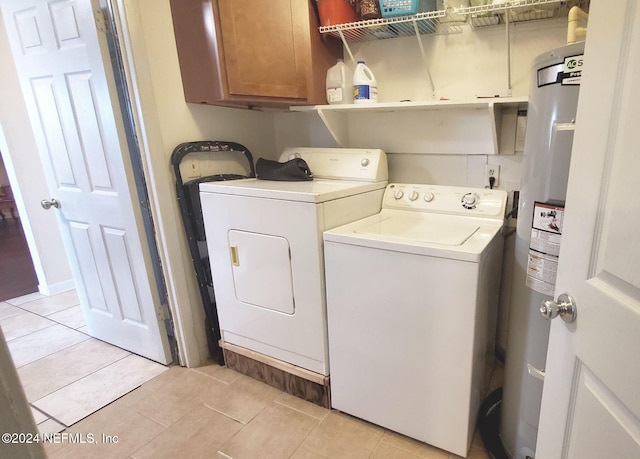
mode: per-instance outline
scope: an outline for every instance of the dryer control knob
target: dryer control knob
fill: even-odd
[[[401,190],[397,190],[396,192],[395,190],[393,197],[397,200],[401,199],[404,195],[404,192]]]
[[[414,190],[414,192],[413,190],[409,196],[409,200],[411,201],[414,201],[418,199],[419,195],[419,193],[418,192]]]
[[[474,193],[468,193],[463,196],[462,200],[462,204],[465,208],[469,209],[473,209],[477,206],[478,196]]]
[[[427,202],[431,202],[434,198],[435,197],[433,193],[431,192],[427,192],[424,196],[424,200]]]
[[[361,165],[362,167],[366,167],[370,164],[370,160],[367,158],[365,158],[361,160]]]

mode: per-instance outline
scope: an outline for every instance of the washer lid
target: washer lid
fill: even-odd
[[[340,180],[328,180],[298,181],[294,182],[261,180],[255,179],[244,179],[228,181],[208,182],[200,184],[200,191],[221,194],[243,196],[303,202],[319,203],[379,189],[385,188],[387,182],[367,182]]]
[[[502,221],[493,219],[455,216],[435,213],[382,209],[381,213],[323,232],[324,243],[337,243],[414,254],[461,260],[478,263],[482,258],[485,250],[498,234],[502,226]]]
[[[471,236],[477,232],[480,226],[474,222],[459,221],[455,221],[451,219],[442,220],[433,224],[427,224],[421,216],[405,212],[404,215],[389,216],[373,223],[356,229],[354,232],[366,235],[386,236],[394,238],[407,239],[411,241],[440,244],[450,246],[459,246],[465,243]]]

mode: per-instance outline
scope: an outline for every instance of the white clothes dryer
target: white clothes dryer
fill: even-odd
[[[492,364],[503,247],[502,227],[505,213],[506,195],[505,191],[426,185],[391,184],[386,188],[381,213],[324,233],[328,323],[330,351],[332,407],[400,433],[465,457],[473,437],[478,409],[487,389]]]
[[[204,183],[200,185],[203,214],[221,333],[223,342],[236,345],[323,375],[329,375],[323,247],[323,231],[379,212],[387,180],[387,158],[382,150],[315,148],[288,148],[281,155],[280,162],[296,157],[304,158],[314,175],[314,181],[286,182],[252,179]]]

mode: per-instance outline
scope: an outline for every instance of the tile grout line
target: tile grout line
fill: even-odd
[[[211,406],[210,406],[205,402],[203,402],[202,405],[209,409],[210,409],[232,420],[241,424],[243,428],[249,424],[255,417],[256,416],[253,417],[246,423],[239,419],[234,418],[234,417],[215,408]]]
[[[331,409],[326,409],[329,411],[321,418],[319,418],[312,415],[294,407],[288,405],[279,401],[276,399],[274,399],[273,402],[279,405],[289,409],[317,420],[321,422],[328,416],[331,411]],[[316,406],[320,406],[318,405],[313,405]],[[303,400],[305,399],[300,399]]]
[[[26,313],[30,313],[36,315],[41,318],[49,320],[56,324],[64,326],[73,330],[78,330],[63,323],[49,317],[51,315],[58,314],[56,313],[62,312],[77,306],[81,306],[79,303],[57,311],[53,312],[48,315],[44,315],[21,307],[22,306],[13,306],[20,309],[24,312],[19,314]],[[85,324],[82,326],[86,326],[86,322]],[[24,303],[27,304],[29,303]],[[47,328],[49,327],[44,327]],[[77,327],[80,328],[82,327]]]
[[[53,321],[54,323],[45,327],[38,329],[17,337],[6,340],[6,343],[8,343],[15,340],[26,337],[35,333],[47,329],[56,325],[60,325],[57,322]]]
[[[34,406],[31,402],[29,404],[32,409],[36,409],[37,410],[41,413],[48,417],[48,419],[54,420],[56,422],[66,428],[62,430],[65,430],[72,426],[68,426],[60,420],[53,416],[49,415],[49,414],[38,407]]]
[[[370,454],[369,453],[369,458],[372,458],[375,452],[378,448],[382,442],[382,439],[387,430],[383,428],[383,431],[375,445],[372,450]]]
[[[224,416],[234,421],[239,423],[241,425],[240,429],[236,432],[219,446],[216,453],[230,459],[234,459],[232,457],[222,452],[221,449],[228,443],[243,431],[244,428],[247,427],[250,422],[257,417],[257,414],[248,422],[246,424],[239,420],[234,418],[231,416],[207,405],[206,403],[202,403],[203,406],[223,415]],[[258,414],[264,410],[263,408]]]
[[[314,431],[316,431],[328,416],[331,412],[331,409],[329,409],[329,413],[327,413],[323,419],[307,434],[294,451],[290,457],[291,457],[302,447],[304,443]],[[327,457],[322,454],[318,453],[317,451],[312,451],[316,454],[324,458],[326,458]],[[313,418],[316,419],[318,418]]]
[[[27,302],[23,303],[20,305],[11,305],[18,308],[24,311],[33,313],[34,314],[38,315],[45,318],[48,316],[37,312],[32,311],[22,306],[27,305],[36,301],[42,300],[45,299],[54,298],[56,295],[53,296],[49,297],[44,297],[40,298]],[[73,307],[82,305],[78,303],[63,308],[57,311],[51,312],[49,315],[64,311]]]
[[[32,292],[34,293],[24,295],[17,297],[16,297],[2,301],[3,302],[15,307],[19,307],[24,304],[30,303],[47,297],[41,294],[38,292]],[[35,298],[33,299],[28,301],[22,302],[18,305],[11,303],[11,301],[14,301],[25,296],[32,295],[36,293],[39,293],[41,297]]]
[[[157,434],[130,454],[128,458],[132,459],[136,459],[135,455],[149,444],[162,435],[164,435],[171,426],[168,427],[138,411],[133,409],[130,407],[123,407],[122,410],[128,410],[135,413],[151,422],[160,426],[164,429]],[[144,383],[139,386],[126,394],[111,402],[109,405],[117,401],[136,390],[141,389]],[[194,410],[190,410],[187,414],[191,413]],[[100,409],[105,409],[108,405],[104,407]],[[186,415],[180,418],[178,419],[183,419]],[[91,414],[98,413],[95,412]],[[175,422],[171,424],[172,426]]]
[[[92,412],[87,414],[83,417],[68,425],[54,417],[50,415],[50,418],[55,420],[59,423],[67,428],[70,428],[91,416],[97,413],[101,410],[107,407],[118,400],[134,390],[135,390],[142,386],[138,386],[126,393],[109,402],[105,405]],[[155,421],[151,420],[155,423],[161,425]],[[45,412],[40,409],[43,413]]]
[[[226,457],[230,457],[219,450],[222,448],[230,441],[236,436],[246,427],[261,413],[265,410],[268,405],[266,405],[260,410],[246,423],[242,422],[241,420],[237,419],[210,406],[205,403],[203,403],[204,406],[223,415],[224,416],[241,424],[242,427],[232,436],[228,439],[218,448],[217,453],[222,454]],[[275,402],[275,397],[274,399],[270,402]]]
[[[86,322],[84,320],[84,315],[83,318],[83,325],[77,328],[74,328],[68,325],[50,318],[47,316],[40,316],[42,317],[52,321],[56,323],[72,330],[77,331],[93,338],[90,334],[82,332],[81,332],[77,329],[87,326]],[[77,306],[82,306],[79,304],[70,307],[50,314],[51,315],[70,309]],[[109,344],[111,343],[106,343]]]
[[[200,371],[199,372],[197,368],[188,368],[188,369],[201,375],[209,378],[224,384],[228,386],[232,384],[235,380],[231,382],[227,382],[217,378],[216,377]],[[226,365],[225,367],[221,367],[223,368],[227,368]]]
[[[39,401],[56,393],[72,385],[80,382],[109,367],[118,363],[119,362],[132,356],[143,359],[149,362],[156,363],[148,359],[129,352],[128,355],[114,361],[108,365],[89,374],[48,395],[38,400]],[[151,378],[139,383],[134,387],[128,390],[124,393],[115,397],[104,405],[85,415],[81,418],[72,423],[69,427],[74,425],[113,403],[131,392],[140,388],[145,383],[154,378],[152,376]],[[113,398],[113,394],[108,398]]]
[[[35,403],[73,384],[110,366],[123,359],[128,357],[133,354],[129,353],[129,354],[121,357],[111,362],[106,365],[88,373],[80,378],[62,386],[55,390],[42,396],[35,400],[28,402],[31,403]],[[60,351],[65,351],[72,347],[83,343],[89,340],[85,340],[80,342],[73,345],[68,348],[63,349]],[[43,359],[49,357],[54,354],[49,355],[42,358]],[[30,363],[20,368],[22,368],[31,364]],[[134,390],[141,386],[139,386],[132,390]],[[122,398],[125,394],[118,398]],[[37,360],[31,363],[34,363],[39,360]],[[39,407],[38,410],[42,411]]]
[[[19,366],[16,366],[16,370],[25,366],[43,359],[53,354],[67,349],[75,345],[91,339],[92,337],[88,335],[84,335],[89,337],[88,338],[88,339],[83,340],[76,343],[73,343],[63,348],[62,348],[51,354],[46,355],[39,358],[31,362]],[[77,332],[81,334],[83,333],[79,332]],[[45,328],[46,329],[41,329],[43,330],[47,329]],[[46,327],[49,328],[51,327]],[[40,331],[42,330],[37,330]],[[29,335],[24,335],[27,336]]]

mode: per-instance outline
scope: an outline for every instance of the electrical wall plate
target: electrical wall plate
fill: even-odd
[[[497,189],[499,185],[500,165],[492,164],[487,164],[485,167],[485,187]],[[492,176],[495,180],[492,186],[490,180]]]

